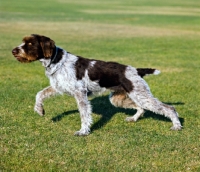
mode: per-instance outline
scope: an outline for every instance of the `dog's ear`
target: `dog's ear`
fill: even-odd
[[[40,39],[40,44],[42,48],[44,57],[49,58],[52,56],[54,47],[55,47],[55,42],[49,38],[44,36],[41,36]]]
[[[50,58],[52,56],[54,48],[55,48],[55,42],[49,38],[48,37],[34,34],[32,34],[32,35],[37,37],[38,39],[43,52],[44,57],[46,58]]]

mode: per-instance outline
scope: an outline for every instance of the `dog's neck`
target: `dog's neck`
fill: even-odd
[[[47,59],[43,58],[39,60],[42,64],[43,67],[45,67],[46,73],[48,75],[53,75],[57,70],[61,68],[62,64],[63,63],[60,63],[64,53],[63,51],[64,50],[59,47],[55,46],[54,51],[53,49],[53,53],[51,57],[52,58]]]
[[[58,51],[58,47],[56,45],[53,52],[53,53],[50,59],[51,59],[51,60],[48,66],[46,67],[50,67],[50,65],[54,63],[56,60],[57,55]]]
[[[51,57],[47,59],[44,57],[39,60],[45,68],[49,68],[50,66],[54,64],[54,65],[60,61],[62,57],[62,54],[60,54],[62,50],[62,49],[56,46],[55,47],[54,49]]]

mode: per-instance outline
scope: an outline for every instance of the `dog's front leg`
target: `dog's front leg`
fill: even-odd
[[[40,116],[42,116],[46,113],[45,112],[43,108],[43,103],[44,99],[48,98],[56,94],[57,93],[55,89],[54,89],[50,86],[48,87],[47,87],[37,93],[36,97],[36,101],[34,109]]]
[[[92,122],[91,111],[92,111],[91,108],[90,102],[88,100],[87,96],[87,92],[84,90],[80,90],[82,91],[76,91],[75,93],[75,97],[78,107],[80,113],[81,123],[81,129],[79,131],[75,132],[75,135],[82,136],[88,135],[90,132],[90,127]]]

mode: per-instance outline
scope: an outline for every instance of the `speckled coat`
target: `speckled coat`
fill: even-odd
[[[171,129],[176,130],[180,130],[182,126],[178,118],[178,114],[173,107],[161,102],[152,95],[149,87],[143,77],[148,74],[159,74],[160,72],[155,69],[148,69],[136,68],[114,62],[108,62],[80,57],[72,54],[56,46],[54,41],[47,37],[36,34],[23,38],[23,44],[13,49],[12,53],[18,61],[23,62],[33,62],[31,61],[39,60],[45,68],[45,72],[50,81],[50,86],[38,92],[36,96],[35,110],[39,115],[44,115],[43,100],[57,94],[67,94],[73,96],[76,100],[80,114],[81,120],[81,129],[74,134],[77,135],[88,135],[90,132],[90,127],[92,123],[92,119],[91,115],[92,111],[91,105],[88,99],[88,93],[102,92],[106,90],[111,90],[111,93],[109,97],[111,103],[116,107],[133,108],[137,110],[137,113],[131,117],[126,118],[126,121],[136,121],[147,109],[158,114],[163,115],[171,119],[173,125]]]

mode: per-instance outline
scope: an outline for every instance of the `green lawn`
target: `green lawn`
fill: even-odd
[[[114,0],[86,0],[82,1],[74,0],[46,0],[42,1],[38,0],[31,1],[19,0],[0,0],[0,171],[90,171],[94,172],[133,171],[171,172],[200,171],[200,112],[199,108],[200,100],[199,88],[200,84],[200,0],[170,0],[166,1],[152,0]],[[149,76],[145,78],[149,84],[153,94],[163,102],[173,105],[178,112],[183,126],[183,131],[170,131],[171,121],[163,117],[147,111],[143,117],[135,123],[127,123],[123,119],[134,114],[135,110],[126,110],[113,107],[108,100],[108,93],[95,97],[90,97],[93,107],[93,118],[92,133],[86,137],[73,137],[74,132],[80,129],[80,119],[75,100],[67,95],[55,97],[45,101],[46,117],[41,117],[33,111],[36,93],[49,84],[49,80],[45,77],[44,69],[39,62],[28,64],[21,64],[14,59],[11,53],[12,48],[20,44],[23,37],[32,33],[43,34],[55,40],[56,44],[72,53],[85,57],[117,62],[138,67],[150,67],[159,69],[162,73],[157,76]]]

